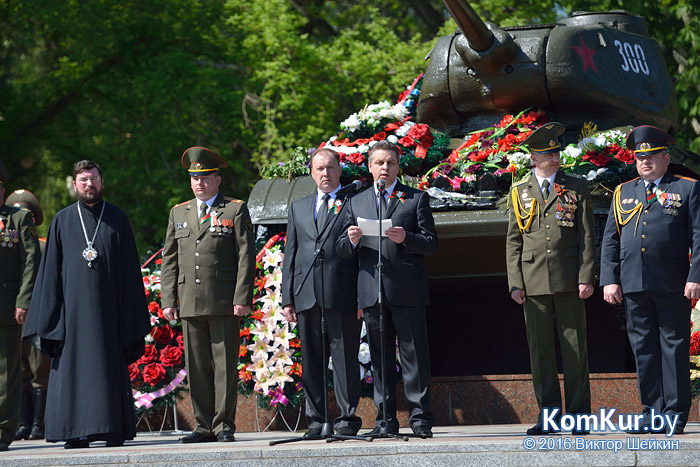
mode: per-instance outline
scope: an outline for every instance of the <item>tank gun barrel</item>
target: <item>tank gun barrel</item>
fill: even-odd
[[[462,33],[468,41],[471,48],[478,52],[485,51],[492,45],[494,36],[491,31],[471,6],[466,0],[442,0],[457,24]]]

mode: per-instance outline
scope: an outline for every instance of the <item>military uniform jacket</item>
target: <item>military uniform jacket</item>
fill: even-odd
[[[595,244],[593,206],[591,196],[585,180],[559,170],[556,175],[546,204],[534,173],[526,180],[513,186],[509,198],[509,221],[506,242],[507,271],[510,291],[524,289],[527,295],[542,295],[578,291],[578,284],[593,284],[595,272]],[[528,227],[521,231],[516,214],[519,210],[522,214],[532,211],[531,219],[521,218],[521,224]]]
[[[406,238],[403,244],[398,244],[386,237],[382,237],[383,286],[386,297],[391,304],[396,306],[417,307],[429,304],[429,295],[425,256],[433,254],[439,244],[427,193],[396,183],[393,196],[389,201],[384,219],[391,219],[393,226],[402,226],[406,232]],[[359,256],[358,289],[358,308],[366,308],[374,305],[378,298],[377,270],[375,266],[378,259],[378,238],[363,235],[355,249],[347,235],[348,227],[357,224],[356,217],[378,220],[377,199],[374,189],[370,188],[352,198],[346,210],[345,223],[337,244],[339,254],[344,257],[350,257],[357,252]]]
[[[252,225],[246,204],[242,201],[225,197],[218,194],[209,212],[217,211],[216,221],[207,220],[200,228],[196,198],[171,209],[162,258],[161,287],[162,307],[176,307],[179,299],[180,317],[184,318],[206,315],[233,315],[233,305],[251,305],[255,270],[255,244]]]
[[[615,200],[613,200],[603,236],[601,258],[601,285],[620,284],[624,293],[644,292],[649,291],[658,292],[683,293],[686,282],[700,282],[700,183],[688,178],[677,176],[666,172],[657,189],[665,194],[666,201],[647,203],[645,181],[639,177],[616,187],[615,198],[619,199],[624,219],[631,215],[624,213],[640,205],[638,211],[619,231],[615,218]],[[692,261],[688,260],[692,249]]]
[[[0,209],[0,221],[2,225],[0,237],[0,325],[17,325],[15,318],[15,308],[29,308],[33,289],[40,260],[40,253],[36,230],[29,210],[12,206],[2,205]]]
[[[333,226],[334,218],[340,214],[340,207],[330,209],[325,226],[317,227],[315,220],[316,200],[317,194],[315,193],[291,204],[288,216],[282,283],[282,306],[294,305],[297,311],[309,310],[317,303],[321,306],[320,297],[316,297],[314,281],[320,280],[320,275],[312,272],[296,296],[294,292],[310,267],[315,253],[320,246],[325,235],[330,235],[324,246],[323,279],[325,286],[325,305],[327,309],[349,312],[357,312],[357,261],[355,257],[347,259],[340,257],[336,251],[336,241],[343,229],[343,219],[338,219]],[[344,203],[350,201],[339,198],[334,201]]]

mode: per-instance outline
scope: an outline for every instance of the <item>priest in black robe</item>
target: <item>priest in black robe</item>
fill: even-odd
[[[127,366],[142,356],[144,351],[144,337],[151,329],[137,251],[132,230],[126,214],[119,208],[102,200],[102,169],[92,161],[80,161],[74,165],[73,182],[79,201],[58,212],[51,222],[23,337],[52,358],[45,418],[45,436],[48,442],[65,441],[65,448],[86,448],[91,441],[106,440],[108,446],[119,446],[135,436],[134,403]]]

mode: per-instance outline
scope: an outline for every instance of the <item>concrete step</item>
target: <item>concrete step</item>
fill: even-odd
[[[10,446],[10,451],[0,454],[0,466],[73,466],[77,465],[106,466],[259,466],[263,467],[376,466],[492,466],[585,466],[700,465],[700,424],[691,423],[686,428],[686,434],[668,438],[664,435],[629,435],[611,432],[580,437],[565,433],[542,437],[525,437],[526,425],[435,426],[433,439],[411,438],[407,441],[388,439],[377,439],[373,441],[346,441],[329,443],[324,440],[308,441],[269,446],[270,441],[300,435],[282,431],[236,433],[237,443],[182,444],[177,442],[182,433],[143,433],[119,448],[105,448],[103,442],[94,442],[88,449],[64,450],[62,443],[46,443],[42,441],[17,441]]]

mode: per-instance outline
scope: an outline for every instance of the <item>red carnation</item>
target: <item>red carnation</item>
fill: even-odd
[[[691,335],[690,346],[690,350],[689,354],[692,356],[700,354],[700,331],[697,331]]]
[[[152,332],[152,335],[156,343],[163,344],[169,344],[176,337],[176,333],[169,325],[157,326]]]
[[[610,163],[612,159],[608,156],[599,152],[595,151],[588,151],[582,158],[583,160],[591,163],[599,167],[604,167]]]
[[[145,366],[142,373],[144,381],[152,386],[154,386],[162,380],[166,373],[166,371],[162,364],[155,362],[149,364]]]
[[[387,135],[386,134],[384,131],[381,131],[372,136],[371,140],[374,141],[378,141],[385,140]]]
[[[132,363],[129,367],[129,373],[130,379],[132,382],[137,381],[141,374],[139,369],[138,367],[138,363]]]
[[[351,163],[358,165],[364,162],[365,158],[361,153],[351,153],[346,156],[346,160]]]
[[[155,264],[159,265],[162,264],[162,260],[163,259],[159,258],[155,260]]]
[[[404,147],[409,148],[413,147],[417,145],[416,141],[412,138],[408,136],[405,136],[398,140],[398,144]]]
[[[178,365],[182,363],[182,349],[178,346],[167,345],[161,352],[160,360],[163,365],[168,367],[172,367]]]
[[[240,345],[239,350],[239,358],[245,357],[245,356],[247,353],[247,347],[244,345]]]
[[[151,314],[158,315],[158,313],[161,309],[160,305],[156,302],[155,301],[151,301],[148,305],[148,309]]]
[[[143,365],[151,363],[156,361],[158,357],[158,353],[155,345],[149,344],[145,346],[145,351],[143,355],[136,363],[139,365]]]

